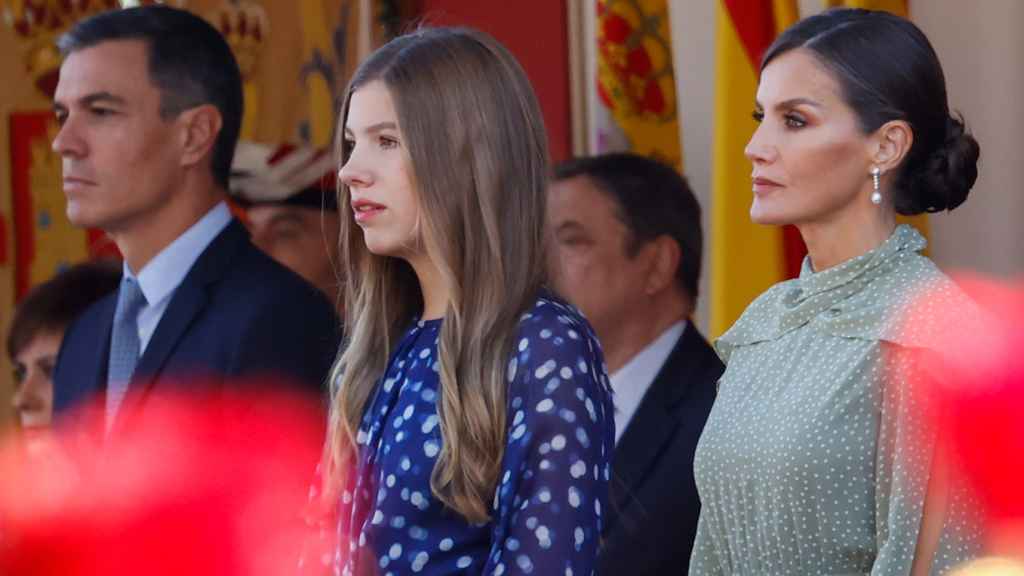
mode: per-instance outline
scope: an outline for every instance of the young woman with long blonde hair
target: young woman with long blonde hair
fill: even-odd
[[[346,330],[344,351],[336,361],[325,474],[340,494],[339,548],[333,562],[338,573],[448,574],[591,574],[596,556],[614,436],[612,406],[600,348],[587,322],[543,287],[545,193],[548,174],[546,137],[537,100],[522,69],[508,51],[489,36],[469,29],[423,29],[395,39],[373,53],[356,72],[346,94],[339,121],[341,258],[345,278]]]

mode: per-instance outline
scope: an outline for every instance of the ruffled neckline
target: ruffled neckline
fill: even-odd
[[[895,312],[908,303],[916,283],[945,278],[930,261],[919,254],[927,245],[925,238],[910,225],[898,225],[886,241],[872,250],[823,271],[814,271],[809,258],[805,256],[799,277],[773,286],[752,303],[740,318],[716,343],[720,355],[727,360],[734,347],[778,338],[787,333],[809,324],[824,333],[846,337],[869,339],[889,339],[899,343],[905,339],[892,329]]]
[[[927,242],[922,235],[909,225],[898,226],[885,242],[868,252],[820,272],[814,272],[809,256],[804,257],[799,278],[784,284],[785,289],[780,297],[782,330],[786,331],[803,325],[819,314],[826,312],[834,316],[842,309],[835,307],[859,292],[878,277],[891,271],[894,263],[907,254],[917,254],[926,247]]]

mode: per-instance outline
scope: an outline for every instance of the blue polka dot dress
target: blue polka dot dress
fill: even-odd
[[[369,401],[357,436],[359,451],[357,473],[341,497],[340,546],[349,548],[336,554],[335,571],[341,575],[371,573],[383,575],[512,574],[588,575],[594,573],[614,440],[613,404],[599,345],[589,326],[572,308],[544,294],[522,318],[508,370],[506,448],[488,523],[472,525],[433,496],[429,482],[442,442],[437,406],[439,392],[438,342],[441,320],[416,321],[398,342],[379,385]]]

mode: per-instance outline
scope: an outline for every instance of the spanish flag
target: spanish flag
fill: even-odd
[[[744,157],[744,148],[757,126],[752,117],[761,57],[778,33],[796,21],[799,16],[796,0],[716,0],[716,37],[714,137],[712,153],[711,262],[711,291],[710,330],[712,338],[719,336],[731,325],[754,298],[773,284],[797,273],[805,250],[796,230],[753,224],[749,212],[752,198],[749,161]]]

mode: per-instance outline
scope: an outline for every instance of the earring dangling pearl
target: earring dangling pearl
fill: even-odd
[[[871,173],[873,184],[873,192],[870,197],[871,202],[876,205],[880,205],[882,201],[882,196],[880,190],[880,169],[876,166],[871,168]]]

